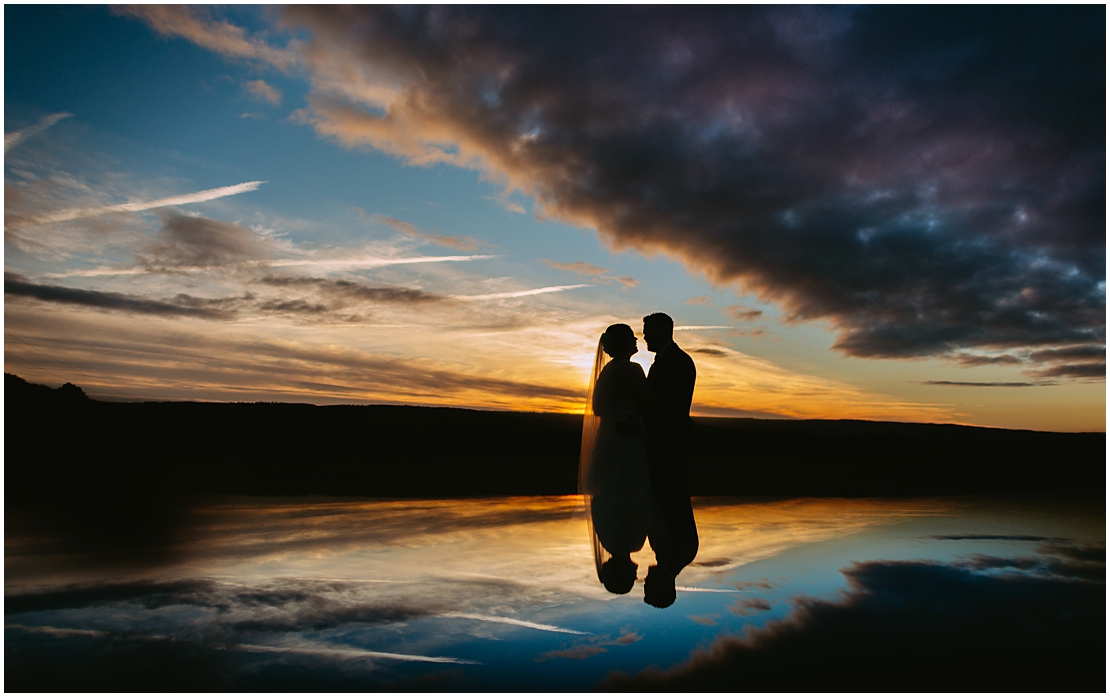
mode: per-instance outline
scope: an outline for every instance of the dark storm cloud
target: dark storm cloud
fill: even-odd
[[[752,691],[1103,691],[1105,687],[1105,584],[1054,575],[1019,572],[1013,563],[1007,567],[1012,573],[980,573],[974,564],[945,564],[921,561],[883,562],[856,563],[843,571],[849,589],[834,601],[799,596],[790,615],[758,629],[749,627],[743,636],[721,636],[706,650],[697,650],[686,663],[665,672],[652,668],[633,677],[617,675],[608,679],[602,687],[617,690],[713,691],[742,689]]]
[[[137,257],[140,265],[151,270],[167,271],[180,266],[185,268],[223,266],[234,263],[267,259],[273,256],[272,243],[252,230],[232,223],[196,216],[184,215],[171,211],[161,213],[162,227],[159,232],[160,241],[153,242]]]
[[[1101,7],[620,7],[310,7],[288,8],[286,21],[311,33],[303,57],[309,69],[334,76],[336,67],[359,63],[395,91],[376,110],[359,106],[356,89],[318,87],[300,117],[348,146],[374,146],[418,163],[447,162],[484,169],[536,196],[540,214],[596,227],[615,247],[672,253],[720,284],[736,284],[783,308],[785,320],[827,320],[838,330],[836,349],[857,357],[908,357],[952,354],[968,347],[1001,351],[1105,341],[1105,8]]]
[[[36,284],[19,275],[7,273],[5,277],[5,295],[27,297],[42,301],[142,314],[224,320],[235,318],[238,307],[246,298],[223,298],[209,299],[180,294],[171,299],[157,300],[129,294],[78,289],[48,284]]]

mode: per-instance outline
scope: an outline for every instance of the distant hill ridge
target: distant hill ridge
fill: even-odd
[[[481,411],[457,408],[374,405],[315,406],[310,404],[161,402],[117,403],[90,399],[71,382],[56,390],[5,373],[6,499],[47,496],[63,491],[112,493],[127,496],[181,496],[198,494],[323,495],[390,497],[435,497],[576,494],[581,415]],[[786,496],[883,496],[1060,490],[1103,494],[1105,487],[1105,433],[1052,433],[946,425],[832,420],[769,420],[746,418],[698,418],[687,470],[693,495]]]

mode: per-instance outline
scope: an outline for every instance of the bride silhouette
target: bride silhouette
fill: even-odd
[[[652,500],[644,434],[641,420],[650,399],[646,375],[640,365],[629,360],[637,351],[637,341],[630,326],[623,324],[614,324],[607,328],[599,340],[585,411],[578,487],[584,496],[598,577],[608,591],[619,594],[629,593],[635,582],[637,567],[629,555],[643,548],[652,520]]]

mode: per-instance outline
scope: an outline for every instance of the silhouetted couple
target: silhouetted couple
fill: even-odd
[[[584,421],[579,483],[585,499],[599,578],[611,593],[627,594],[635,583],[638,568],[629,555],[642,549],[646,538],[657,557],[645,580],[645,602],[657,607],[669,607],[675,600],[675,578],[694,558],[698,548],[698,537],[684,472],[692,424],[689,415],[696,373],[693,361],[673,340],[673,319],[657,312],[644,318],[643,331],[648,350],[656,355],[647,377],[640,365],[629,360],[637,351],[637,340],[630,326],[621,323],[608,327],[599,342]]]

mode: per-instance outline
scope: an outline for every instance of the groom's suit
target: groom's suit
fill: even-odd
[[[657,353],[648,375],[648,384],[656,405],[646,419],[648,458],[654,508],[654,519],[648,536],[658,563],[675,576],[696,557],[699,542],[685,477],[686,458],[693,424],[689,414],[696,377],[696,370],[692,359],[673,342]]]

